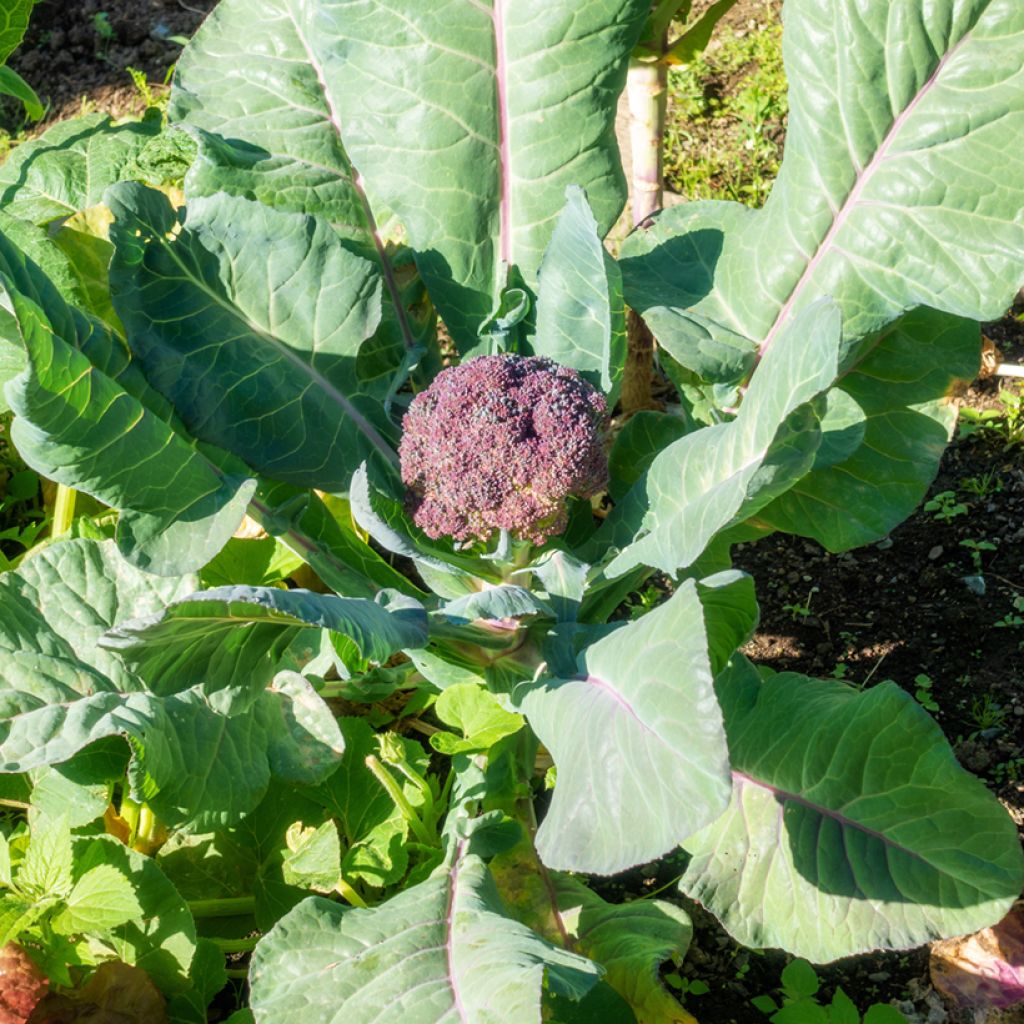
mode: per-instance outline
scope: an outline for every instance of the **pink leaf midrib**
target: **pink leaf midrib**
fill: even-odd
[[[511,217],[511,156],[508,84],[508,65],[505,26],[505,0],[493,0],[491,15],[493,23],[495,44],[495,70],[499,139],[499,187],[500,191],[499,208],[499,256],[502,267],[510,266],[513,260]],[[499,267],[499,288],[504,284],[502,268]]]

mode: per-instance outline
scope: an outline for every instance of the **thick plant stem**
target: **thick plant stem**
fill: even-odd
[[[255,898],[251,896],[241,896],[188,901],[189,909],[194,919],[228,917],[254,914],[255,909]]]
[[[70,530],[73,522],[76,499],[76,490],[59,483],[54,501],[53,520],[51,530],[51,537],[56,538],[67,534]]]
[[[429,847],[436,847],[438,843],[436,836],[431,835],[416,811],[409,802],[401,788],[388,771],[374,755],[368,755],[365,759],[365,764],[390,797],[407,822],[419,841]]]
[[[654,373],[654,338],[649,328],[640,315],[634,309],[628,309],[626,321],[627,333],[627,355],[624,369],[620,402],[623,420],[642,410],[663,408],[654,398],[652,386]]]
[[[349,882],[340,877],[336,886],[336,891],[350,904],[358,908],[367,909],[367,904]]]
[[[630,117],[630,139],[632,159],[632,211],[634,227],[639,226],[655,212],[661,209],[663,198],[663,157],[662,148],[667,106],[667,65],[657,60],[643,61],[633,58],[630,63],[627,78],[627,98]]]
[[[663,142],[667,105],[667,65],[659,60],[639,60],[635,58],[630,61],[626,86],[630,120],[632,216],[634,227],[640,226],[663,205]],[[627,356],[622,385],[621,404],[623,416],[627,417],[638,411],[658,407],[653,398],[654,338],[639,314],[630,309],[627,319]],[[659,40],[663,49],[667,44],[667,36]]]

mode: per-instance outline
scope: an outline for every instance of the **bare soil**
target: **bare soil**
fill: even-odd
[[[9,64],[30,83],[49,108],[46,123],[76,115],[85,109],[106,111],[118,117],[141,113],[145,104],[126,69],[132,67],[142,71],[156,90],[162,89],[182,47],[170,37],[189,38],[215,4],[215,0],[41,0],[33,10],[28,35]],[[17,129],[19,113],[12,104],[5,107],[7,129]]]

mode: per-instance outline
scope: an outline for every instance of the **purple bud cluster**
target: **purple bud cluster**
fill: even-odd
[[[566,528],[568,496],[589,498],[607,486],[608,467],[605,446],[608,418],[604,397],[573,370],[545,358],[507,354],[477,357],[442,371],[425,391],[414,397],[405,416],[399,453],[409,508],[415,522],[429,537],[451,536],[457,540],[486,539],[500,529],[537,544]]]

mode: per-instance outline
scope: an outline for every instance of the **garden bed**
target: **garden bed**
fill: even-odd
[[[738,550],[737,565],[755,576],[762,602],[761,626],[746,652],[771,668],[841,679],[860,687],[892,678],[933,713],[965,766],[983,777],[1020,825],[1024,820],[1024,599],[1024,413],[1011,403],[1022,394],[1018,383],[990,376],[968,387],[962,401],[974,413],[946,454],[926,505],[879,544],[836,556],[801,538],[777,535]],[[675,80],[675,150],[668,162],[669,183],[692,199],[713,193],[760,204],[766,196],[783,139],[785,112],[775,52],[758,41],[758,32],[778,38],[771,20],[779,5],[747,0],[730,14],[722,43],[696,68]],[[54,0],[43,0],[35,11],[30,35],[13,64],[50,104],[49,121],[76,114],[85,106],[122,115],[140,110],[145,100],[125,69],[139,68],[157,91],[180,48],[172,37],[189,35],[212,4],[206,0],[88,0],[69,9]],[[738,1024],[765,1019],[750,999],[777,990],[785,955],[757,953],[735,945],[709,916],[687,903],[698,926],[693,948],[675,981],[699,978],[711,991],[690,996],[686,1004],[707,1024]],[[929,1008],[926,950],[857,958],[819,971],[827,995],[840,985],[862,1009],[873,1002],[909,1001],[925,1021]],[[602,894],[620,901],[646,895],[670,882],[679,869],[671,860],[600,884]],[[1004,320],[985,329],[1008,363],[1024,362],[1024,307],[1018,307]],[[12,511],[40,508],[35,494]],[[672,169],[700,167],[700,181]],[[732,153],[729,165],[719,160],[720,152]],[[672,900],[672,885],[660,895]]]

